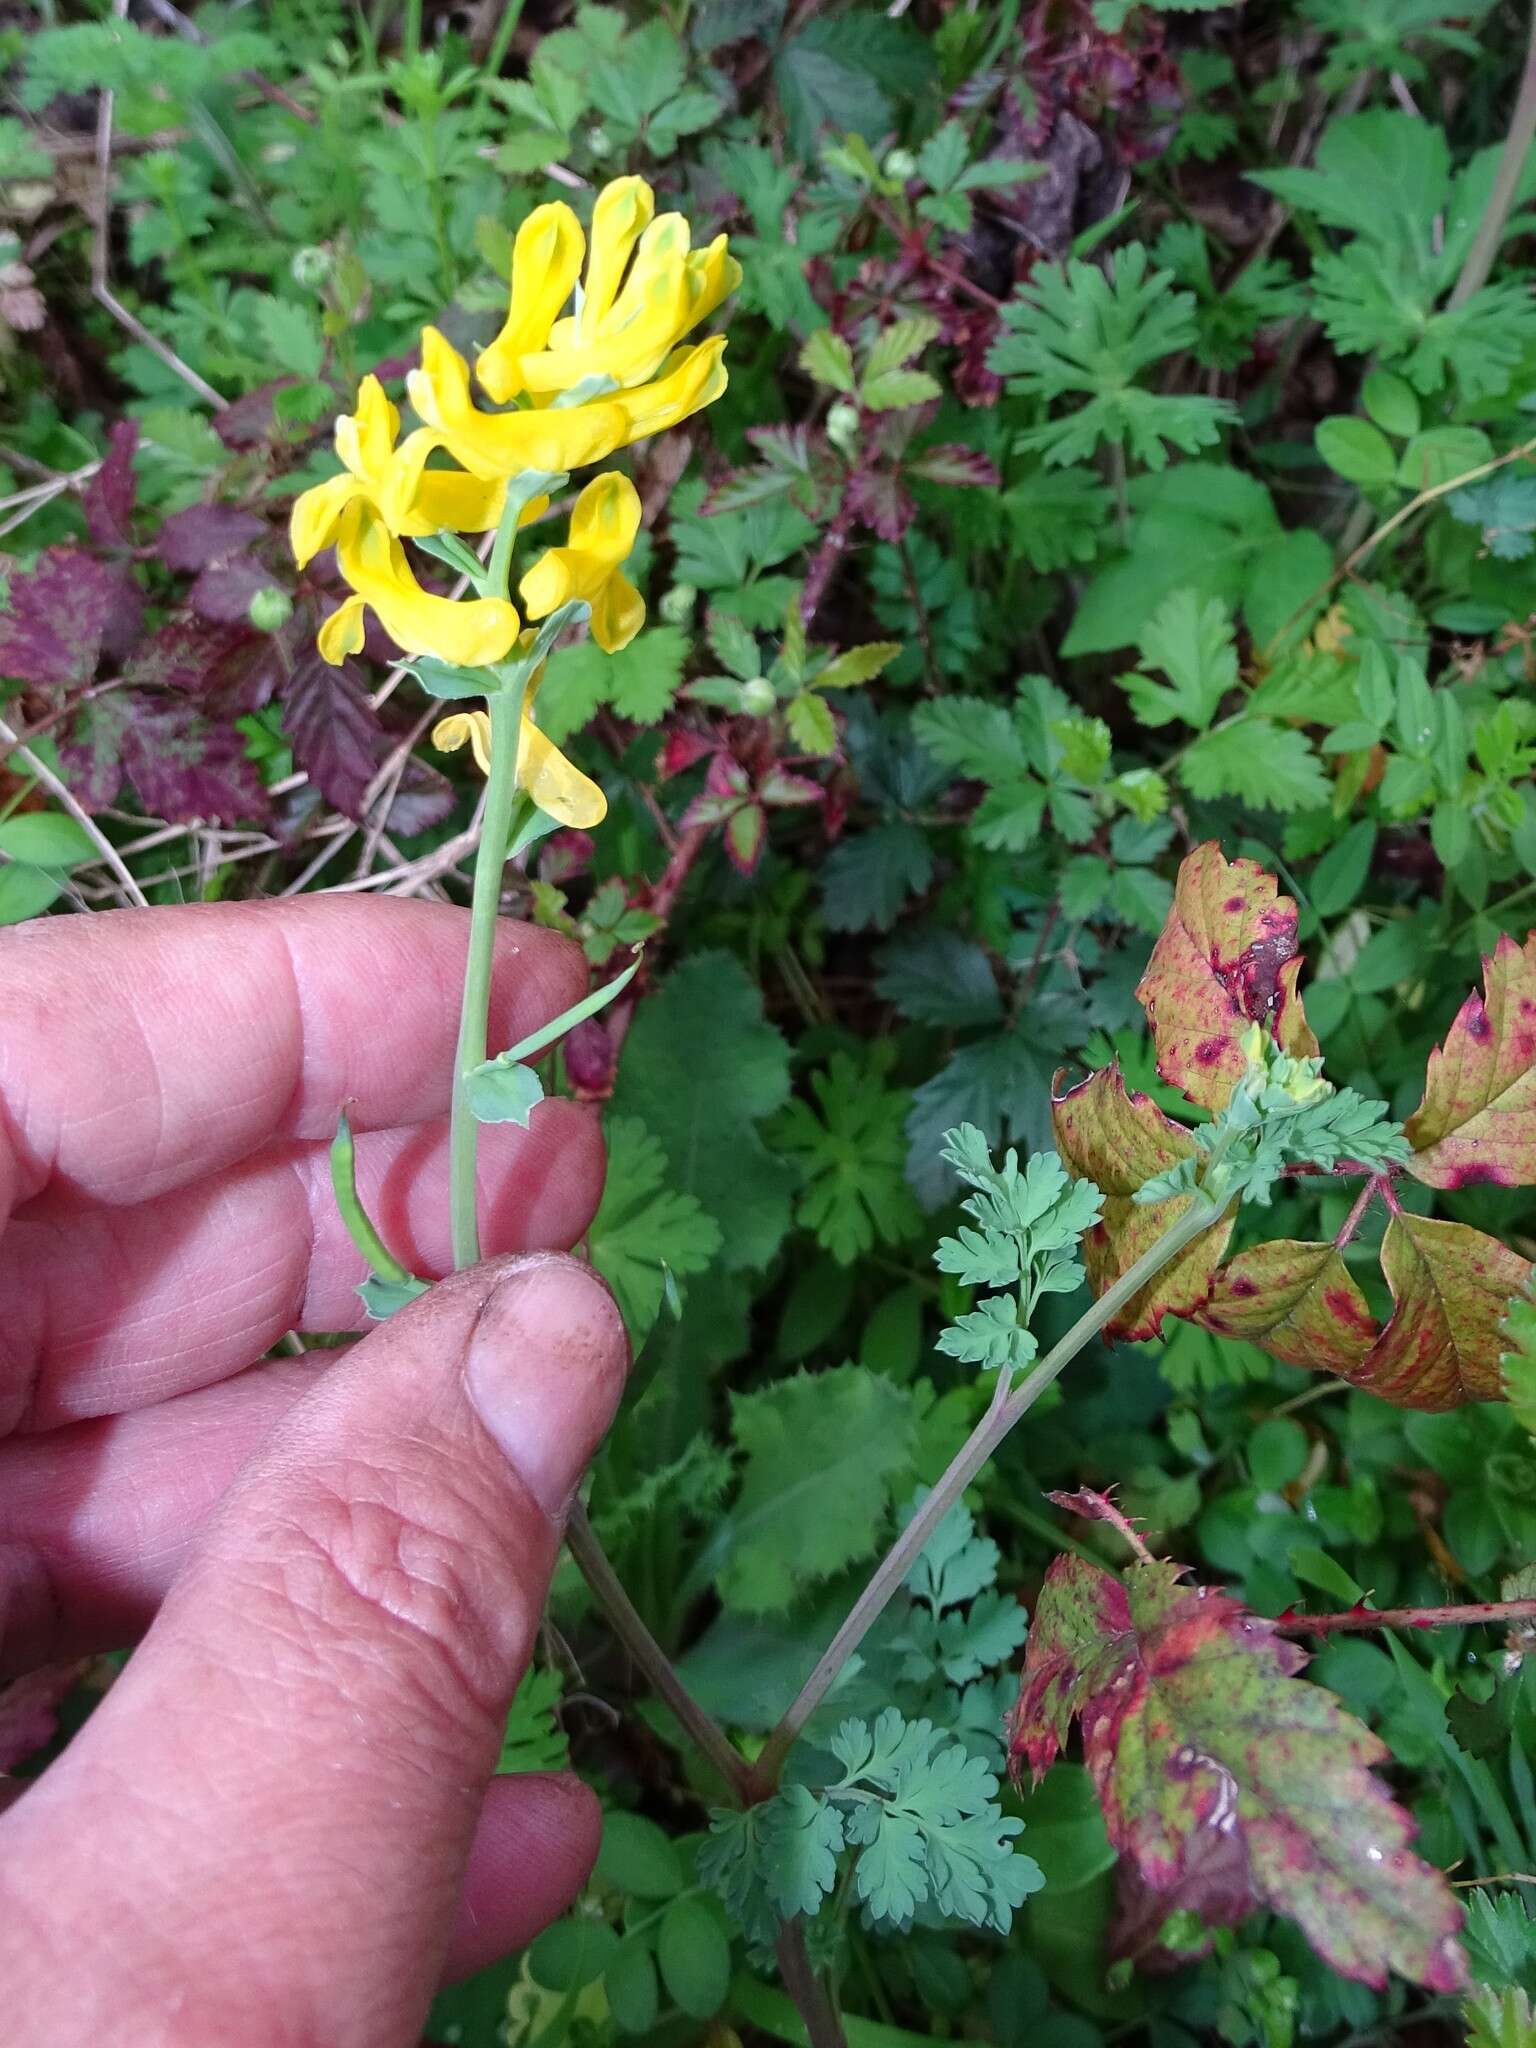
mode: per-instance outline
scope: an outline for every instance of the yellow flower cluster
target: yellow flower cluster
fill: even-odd
[[[456,602],[423,590],[402,542],[438,533],[483,534],[500,525],[510,481],[526,472],[570,473],[688,418],[725,390],[724,337],[685,340],[734,290],[741,272],[721,236],[703,250],[691,249],[689,224],[680,214],[655,215],[654,194],[643,179],[627,176],[606,186],[596,199],[589,244],[575,215],[563,202],[539,206],[514,239],[509,311],[500,333],[475,363],[478,382],[500,411],[476,405],[467,362],[435,328],[423,330],[420,366],[407,377],[407,396],[423,424],[400,439],[400,415],[372,375],[360,385],[355,413],[339,420],[334,434],[343,472],[302,494],[292,509],[291,544],[300,567],[332,543],[350,594],[320,629],[319,652],[334,664],[362,647],[366,608],[405,652],[467,668],[492,664],[532,641],[510,597],[493,593]],[[644,621],[644,602],[620,571],[638,532],[641,506],[630,480],[615,471],[590,481],[574,502],[566,545],[548,548],[518,584],[525,617],[540,621],[575,599],[589,604],[592,637],[608,652],[627,646]],[[527,717],[538,677],[528,692],[517,780],[565,823],[592,823],[602,815],[602,795],[565,761]],[[437,727],[441,745],[483,736],[473,714],[458,714]],[[540,495],[521,508],[519,526],[542,516],[549,499]],[[572,780],[562,796],[556,763]],[[443,454],[458,467],[431,466]]]

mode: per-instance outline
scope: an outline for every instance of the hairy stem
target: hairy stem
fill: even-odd
[[[1536,4],[1533,4],[1528,42],[1517,99],[1485,211],[1449,299],[1448,308],[1456,309],[1472,297],[1487,281],[1497,257],[1525,163],[1536,135]]]
[[[1343,1611],[1309,1616],[1290,1611],[1279,1617],[1275,1625],[1280,1633],[1314,1635],[1402,1628],[1416,1629],[1497,1624],[1507,1622],[1536,1622],[1536,1597],[1495,1602],[1373,1610],[1358,1607]]]
[[[592,1528],[583,1504],[577,1499],[570,1512],[566,1534],[568,1547],[595,1598],[600,1603],[617,1634],[653,1687],[739,1799],[744,1792],[749,1774],[745,1762],[710,1716],[692,1698],[630,1600]]]
[[[1221,1216],[1222,1205],[1202,1194],[1167,1232],[1084,1312],[1052,1349],[1005,1398],[994,1403],[886,1555],[760,1754],[752,1776],[758,1797],[766,1796],[776,1786],[783,1761],[807,1720],[823,1702],[843,1668],[899,1588],[934,1531],[1010,1431],[1064,1368],[1150,1280]]]
[[[475,864],[469,943],[454,1071],[450,1123],[450,1206],[453,1261],[457,1269],[476,1263],[480,1256],[476,1184],[478,1125],[467,1100],[468,1075],[486,1059],[489,1000],[502,875],[517,792],[516,772],[521,706],[519,692],[487,700],[491,729],[490,762],[485,810]]]

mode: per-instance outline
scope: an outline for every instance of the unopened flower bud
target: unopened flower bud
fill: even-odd
[[[289,619],[293,608],[291,599],[284,591],[273,585],[255,592],[249,604],[248,615],[251,624],[262,632],[275,632]]]
[[[329,279],[332,268],[332,258],[329,250],[321,246],[310,245],[296,250],[291,258],[290,269],[293,280],[302,290],[319,291]]]
[[[686,626],[691,622],[698,596],[696,587],[687,583],[678,583],[669,588],[660,599],[657,609],[660,617],[666,623],[677,626]]]
[[[598,160],[612,153],[613,143],[606,130],[600,125],[595,125],[588,131],[587,142],[590,153]]]
[[[912,151],[898,147],[888,151],[881,166],[883,175],[890,180],[904,181],[912,177],[917,169],[917,160]]]
[[[827,416],[827,437],[839,451],[848,456],[853,454],[859,431],[859,408],[849,400],[839,400],[832,405]]]
[[[758,677],[744,682],[741,687],[740,705],[743,714],[755,718],[766,717],[775,709],[777,696],[772,684],[765,677]]]

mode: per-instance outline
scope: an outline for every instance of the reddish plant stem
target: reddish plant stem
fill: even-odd
[[[1388,1176],[1377,1174],[1370,1177],[1362,1188],[1334,1240],[1335,1249],[1341,1251],[1354,1238],[1372,1197],[1380,1189],[1385,1192],[1389,1185]]]
[[[1423,1629],[1442,1627],[1493,1625],[1506,1622],[1536,1622],[1536,1598],[1494,1602],[1372,1610],[1359,1606],[1346,1611],[1310,1616],[1289,1610],[1276,1619],[1275,1626],[1283,1634],[1316,1635],[1398,1628]]]
[[[1000,309],[1003,302],[932,251],[924,237],[914,228],[904,226],[884,202],[872,197],[869,202],[872,211],[910,255],[963,294],[995,311]]]
[[[711,829],[709,825],[694,825],[677,837],[664,872],[650,893],[645,907],[666,924],[692,868],[707,840]],[[615,1065],[633,1016],[637,998],[627,994],[614,1005],[607,1029],[612,1056]]]

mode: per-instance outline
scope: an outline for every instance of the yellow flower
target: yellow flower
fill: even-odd
[[[740,265],[729,255],[723,234],[704,250],[692,251],[687,220],[675,212],[654,219],[654,194],[643,178],[629,177],[610,182],[596,200],[585,280],[576,313],[557,319],[581,266],[582,232],[571,209],[559,203],[537,209],[520,231],[514,246],[510,308],[503,330],[477,361],[478,378],[492,398],[503,403],[524,392],[539,400],[571,389],[589,377],[606,377],[623,389],[650,379],[685,335],[716,308],[740,281]]]
[[[644,600],[619,570],[634,544],[642,513],[638,493],[630,480],[616,472],[597,477],[582,490],[572,510],[567,546],[549,549],[522,579],[519,590],[527,617],[543,620],[568,601],[583,600],[591,606],[590,631],[600,647],[611,654],[630,644],[645,620]]]
[[[473,405],[467,363],[437,330],[423,329],[421,367],[407,378],[410,401],[436,438],[468,472],[488,480],[507,477],[525,469],[565,472],[601,460],[631,442],[673,426],[719,396],[728,382],[721,358],[726,340],[719,336],[675,353],[656,380],[568,407],[550,406],[489,414]]]
[[[490,530],[498,523],[505,495],[505,479],[491,480],[457,471],[423,469],[437,439],[421,429],[395,449],[400,414],[371,373],[359,385],[356,412],[337,419],[334,434],[336,451],[345,466],[341,474],[301,494],[291,510],[290,539],[299,568],[334,539],[343,514],[359,501],[384,517],[395,534],[424,536],[445,527],[464,532]],[[536,517],[547,506],[545,499],[523,517]]]
[[[400,543],[368,505],[353,503],[342,512],[336,537],[338,565],[353,594],[324,622],[317,641],[323,658],[334,665],[363,646],[365,607],[371,607],[390,636],[408,655],[430,655],[456,666],[471,667],[499,661],[516,643],[521,621],[512,603],[490,597],[459,602],[425,592],[416,580]]]
[[[589,830],[601,822],[607,811],[606,797],[600,787],[583,774],[535,724],[532,706],[545,671],[542,664],[529,683],[521,717],[515,775],[518,786],[529,794],[541,810],[564,826]],[[467,742],[482,773],[490,772],[491,721],[488,712],[478,710],[450,714],[435,725],[431,742],[442,751],[453,751]]]

